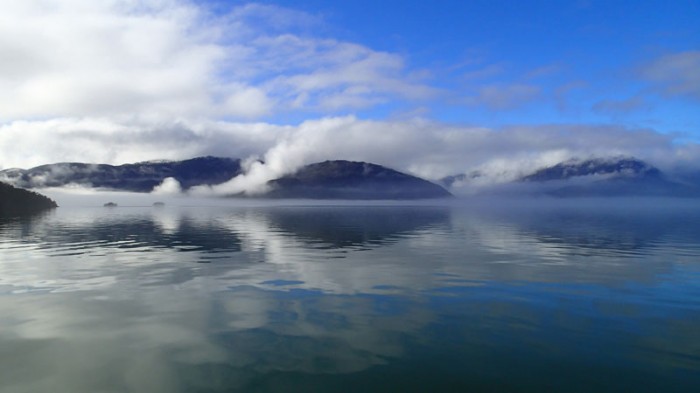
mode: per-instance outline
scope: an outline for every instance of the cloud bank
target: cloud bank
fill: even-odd
[[[129,126],[104,120],[58,120],[30,122],[0,127],[0,140],[3,146],[12,144],[14,148],[5,150],[4,160],[20,167],[79,158],[88,162],[135,162],[156,159],[181,159],[204,155],[212,155],[244,158],[248,173],[222,185],[197,190],[198,193],[217,193],[262,192],[267,181],[291,172],[304,165],[325,160],[340,159],[372,162],[433,180],[449,175],[474,171],[479,171],[487,182],[507,181],[540,168],[575,157],[626,155],[639,157],[663,168],[678,165],[697,166],[700,150],[697,144],[677,144],[678,135],[663,134],[647,129],[632,129],[616,126],[560,125],[516,126],[497,128],[458,126],[421,119],[376,121],[344,116],[309,120],[295,126],[205,121],[187,121]],[[176,189],[172,184],[163,184],[162,191]],[[28,159],[22,153],[27,151],[35,153]],[[44,132],[51,126],[61,132]]]
[[[410,76],[402,57],[388,52],[376,51],[359,44],[304,35],[305,28],[315,23],[311,15],[274,6],[251,4],[234,7],[219,13],[193,2],[174,0],[151,0],[139,1],[113,0],[96,2],[87,0],[29,1],[3,2],[0,6],[0,38],[0,53],[5,60],[0,65],[0,87],[4,93],[0,97],[0,121],[23,119],[99,116],[158,119],[188,116],[247,119],[256,118],[276,112],[302,109],[308,111],[345,109],[372,105],[399,96],[411,99],[427,98],[437,94],[437,90]]]

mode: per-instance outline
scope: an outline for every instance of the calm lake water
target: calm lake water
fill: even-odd
[[[443,206],[258,206],[67,208],[29,219],[0,221],[0,393],[39,392],[683,392],[700,391],[700,205],[659,200],[613,201],[524,202],[511,200],[491,204],[467,201]]]

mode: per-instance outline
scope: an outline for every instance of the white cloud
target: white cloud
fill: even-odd
[[[284,110],[301,109],[319,113],[370,106],[385,102],[390,97],[403,99],[422,99],[436,95],[437,91],[411,75],[419,74],[407,68],[402,57],[391,53],[376,51],[358,44],[315,37],[308,33],[308,28],[322,24],[319,18],[306,13],[275,6],[249,4],[231,8],[222,14],[213,13],[204,5],[181,0],[110,1],[72,0],[28,0],[21,2],[1,2],[0,8],[0,87],[4,93],[0,98],[0,121],[59,117],[144,116],[166,119],[199,116],[214,118],[257,118]]]
[[[118,123],[103,119],[62,119],[28,122],[15,122],[0,127],[0,151],[5,168],[14,167],[26,168],[52,162],[74,161],[115,164],[161,159],[183,159],[207,155],[247,158],[248,173],[212,190],[217,193],[260,192],[267,181],[291,172],[306,164],[327,160],[340,159],[372,162],[430,179],[477,170],[485,174],[488,181],[505,181],[523,173],[573,157],[616,155],[632,155],[666,167],[676,165],[697,166],[700,150],[696,144],[675,142],[684,135],[663,134],[647,129],[631,129],[619,126],[569,125],[517,126],[498,128],[459,126],[418,119],[375,121],[346,116],[309,120],[295,126],[281,126],[265,123],[242,123],[204,120]]]
[[[245,157],[265,151],[274,143],[279,133],[289,128],[263,123],[234,123],[208,120],[174,121],[92,118],[63,118],[43,121],[18,121],[0,126],[0,153],[2,168],[17,167],[26,168],[49,163],[75,161],[93,163],[119,164],[160,159],[182,159],[205,155],[232,157]]]
[[[221,110],[222,114],[227,114],[247,118],[256,118],[270,113],[274,103],[263,90],[253,87],[241,86],[228,95]]]
[[[159,185],[153,188],[152,194],[159,195],[176,195],[182,193],[182,188],[180,184],[176,179],[172,177],[165,178]]]
[[[135,112],[156,112],[172,115],[206,109],[212,66],[226,55],[221,47],[210,44],[202,13],[198,9],[183,2],[169,1],[132,2],[128,1],[28,1],[22,2],[3,2],[0,7],[0,56],[15,59],[7,66],[3,61],[0,86],[5,93],[0,100],[3,119],[107,115]]]
[[[0,143],[4,167],[30,167],[51,162],[74,161],[117,164],[158,159],[183,159],[205,155],[247,158],[248,173],[212,190],[198,190],[202,192],[231,193],[262,191],[267,181],[292,172],[303,165],[324,160],[340,159],[373,162],[430,179],[477,170],[485,174],[490,181],[504,181],[523,173],[570,158],[624,154],[652,160],[653,164],[664,166],[681,164],[693,166],[700,154],[696,144],[675,144],[676,135],[662,134],[654,131],[613,126],[560,125],[504,127],[495,129],[480,127],[457,126],[420,119],[373,121],[346,116],[308,120],[296,126],[280,126],[264,123],[247,123],[200,121],[117,123],[102,119],[63,119],[29,122],[16,122],[0,127]]]
[[[360,108],[385,102],[390,98],[419,100],[432,98],[440,94],[439,90],[423,84],[422,80],[408,75],[404,61],[400,56],[391,53],[375,51],[360,45],[328,39],[304,39],[297,36],[285,35],[281,36],[260,38],[256,43],[264,61],[262,68],[268,67],[272,69],[281,65],[286,65],[295,71],[291,73],[283,73],[264,84],[274,97],[285,97],[289,106],[296,109],[324,109],[333,111],[342,108]]]

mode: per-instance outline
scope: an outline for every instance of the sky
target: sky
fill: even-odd
[[[565,1],[329,1],[312,0],[259,2],[163,0],[0,0],[0,169],[69,161],[117,164],[158,159],[182,159],[205,155],[245,158],[254,173],[237,181],[240,188],[291,172],[302,165],[327,159],[367,160],[431,179],[477,170],[499,180],[574,157],[633,155],[663,167],[700,167],[700,1]]]

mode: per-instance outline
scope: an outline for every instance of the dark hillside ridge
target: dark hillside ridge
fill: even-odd
[[[239,159],[211,157],[200,157],[183,161],[146,162],[116,166],[104,164],[64,163],[44,165],[29,169],[11,169],[0,171],[0,177],[16,186],[29,188],[40,187],[58,187],[75,184],[96,188],[137,192],[150,192],[166,178],[171,177],[179,181],[184,190],[200,185],[214,185],[226,182],[242,173],[241,163]],[[447,190],[426,180],[377,165],[363,162],[337,161],[327,161],[302,167],[297,173],[270,181],[271,192],[261,196],[272,198],[355,199],[418,199],[447,197],[452,196]]]
[[[441,198],[451,197],[450,193],[440,186],[420,178],[399,172],[395,170],[371,163],[338,160],[334,161],[326,161],[305,166],[293,174],[267,182],[273,189],[264,196],[272,198],[344,199],[377,200],[383,199],[392,200]]]
[[[541,169],[532,174],[519,179],[523,182],[540,183],[544,184],[553,183],[559,185],[552,189],[547,189],[546,194],[563,197],[590,196],[663,196],[693,197],[700,196],[700,188],[687,184],[681,184],[668,179],[659,169],[641,160],[630,157],[614,157],[612,158],[600,158],[584,160],[571,160],[546,168]]]
[[[29,215],[56,208],[57,204],[49,198],[34,192],[14,187],[14,186],[0,182],[0,217],[11,217]]]
[[[661,171],[643,161],[633,158],[621,157],[623,158],[603,159],[571,160],[560,163],[553,166],[541,169],[530,175],[525,176],[520,179],[523,181],[541,181],[564,180],[576,177],[596,175],[601,176],[608,176],[624,178],[662,178]]]
[[[4,180],[17,186],[26,188],[45,187],[61,187],[72,183],[89,187],[138,192],[150,192],[166,178],[172,177],[179,181],[183,189],[199,185],[213,185],[225,182],[241,173],[240,159],[212,157],[199,157],[182,161],[145,162],[115,166],[105,164],[63,163],[44,165],[25,170],[21,169],[12,169],[0,171],[0,176]]]
[[[680,181],[667,175],[659,169],[644,161],[633,157],[622,157],[621,156],[585,159],[574,159],[562,162],[552,166],[543,168],[509,183],[496,185],[476,191],[488,195],[547,195],[561,197],[572,197],[641,196],[700,197],[700,182]],[[466,182],[479,176],[477,172],[444,177],[441,182],[449,187],[458,182]]]

